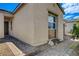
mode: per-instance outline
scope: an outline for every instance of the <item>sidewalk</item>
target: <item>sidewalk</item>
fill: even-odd
[[[72,56],[73,55],[74,57],[74,54],[72,54],[72,50],[68,47],[74,42],[72,41],[68,39],[69,40],[66,40],[63,42],[55,46],[49,48],[36,55],[37,56]]]

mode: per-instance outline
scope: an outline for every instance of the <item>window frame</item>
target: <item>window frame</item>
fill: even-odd
[[[54,18],[55,20],[55,24],[54,35],[55,35],[54,38],[57,38],[57,34],[58,28],[57,29],[58,25],[58,15],[54,13],[53,13],[50,11],[48,11],[48,18],[50,15],[56,18]]]

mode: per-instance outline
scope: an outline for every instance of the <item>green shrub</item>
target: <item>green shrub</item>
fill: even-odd
[[[77,38],[78,40],[79,36],[79,24],[75,24],[73,25],[73,29],[71,29],[70,33],[71,33],[73,38]]]

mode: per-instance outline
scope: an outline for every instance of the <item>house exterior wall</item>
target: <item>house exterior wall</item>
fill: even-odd
[[[61,42],[62,41],[64,40],[63,36],[64,34],[63,30],[64,32],[63,27],[63,23],[64,25],[63,18],[63,14],[61,12],[58,17],[58,28],[57,26],[58,30],[58,33],[57,31],[58,35],[58,40],[59,38]]]
[[[10,18],[14,16],[10,13],[5,11],[1,11],[0,9],[0,13],[2,13],[4,18],[4,16],[5,16],[9,18],[10,16]]]
[[[47,43],[49,39],[48,38],[48,11],[50,11],[58,15],[57,19],[58,21],[58,28],[56,29],[58,29],[57,33],[57,37],[62,40],[63,40],[63,21],[62,23],[63,18],[62,15],[63,15],[61,11],[57,5],[53,6],[53,4],[46,4],[42,3],[44,4],[27,4],[20,10],[14,15],[14,19],[12,21],[12,26],[13,28],[11,32],[10,33],[11,35],[17,38],[18,38],[23,41],[27,43],[33,45],[31,46],[36,46],[41,45]]]
[[[13,15],[7,12],[3,11],[0,10],[0,38],[4,38],[4,25],[5,17],[13,17]]]
[[[15,14],[14,17],[12,21],[12,30],[10,31],[10,35],[11,35],[27,43],[32,44],[33,44],[34,36],[34,25],[33,16],[34,12],[33,14],[33,9],[32,4],[27,4],[29,5],[24,5],[24,7]]]
[[[34,39],[33,42],[34,40],[33,45],[37,45],[35,46],[47,43],[48,39],[48,13],[46,4],[33,4],[33,8],[35,8],[33,10],[34,14],[33,12],[34,20]]]
[[[0,38],[4,38],[4,18],[3,13],[0,13]]]
[[[58,15],[56,21],[57,19],[57,25],[56,29],[57,27],[56,35],[59,40],[60,38],[60,41],[63,41],[64,40],[63,35],[64,31],[63,33],[63,23],[64,25],[63,18],[63,14],[57,5],[54,4],[54,6],[51,4],[48,5],[48,10]],[[52,8],[52,6],[53,6],[53,7]]]
[[[65,35],[70,35],[70,33],[69,33],[72,28],[73,30],[73,26],[74,22],[66,22],[65,25]]]

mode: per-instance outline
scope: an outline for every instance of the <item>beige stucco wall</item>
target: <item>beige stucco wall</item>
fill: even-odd
[[[47,43],[48,39],[49,41],[48,36],[48,11],[50,11],[54,13],[59,15],[58,18],[59,22],[58,20],[59,23],[57,24],[61,27],[58,27],[58,33],[57,34],[59,39],[63,40],[63,27],[61,26],[63,26],[62,22],[63,18],[62,19],[62,14],[61,10],[57,7],[57,5],[53,7],[53,4],[46,4],[42,3],[44,4],[28,4],[24,6],[21,10],[17,12],[14,16],[12,27],[13,27],[12,31],[10,33],[11,35],[17,38],[18,38],[23,41],[27,43],[33,45],[31,46],[36,46],[41,45]]]
[[[0,38],[4,38],[4,18],[3,13],[0,13]]]
[[[5,18],[4,20],[5,15],[7,17],[13,17],[13,15],[7,12],[3,11],[0,10],[0,38],[4,38],[4,22]]]
[[[34,40],[33,44],[36,45],[40,45],[46,43],[47,43],[48,39],[48,13],[46,4],[33,4],[33,6],[34,10],[33,8],[34,15],[33,13],[34,19],[34,39],[33,42]]]
[[[65,35],[70,35],[70,33],[69,33],[72,28],[73,30],[73,26],[74,22],[68,22],[70,23],[65,23]]]
[[[57,31],[56,35],[57,33],[57,38],[61,40],[61,41],[64,40],[63,35],[64,31],[63,33],[63,14],[59,8],[55,3],[55,5],[49,4],[48,6],[48,10],[58,15],[57,19],[56,17],[57,23]]]
[[[64,35],[63,28],[63,23],[64,25],[63,18],[63,14],[61,12],[58,17],[58,37],[62,42],[64,40],[63,35]]]
[[[4,16],[8,17],[12,17],[14,16],[10,13],[9,12],[3,11],[0,10],[0,13],[2,13],[4,18]]]
[[[34,27],[33,14],[33,8],[31,4],[27,5],[26,5],[14,15],[14,17],[12,21],[12,27],[13,27],[10,33],[11,35],[29,44],[33,44],[34,36]]]

